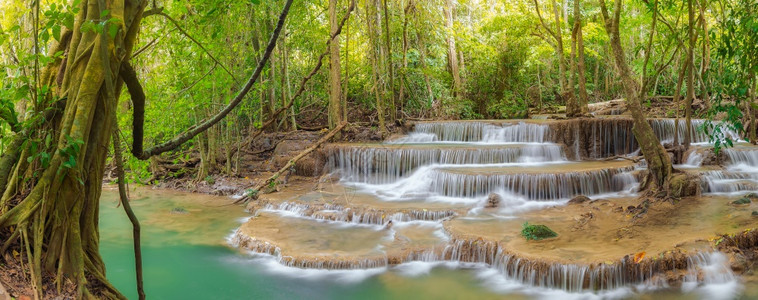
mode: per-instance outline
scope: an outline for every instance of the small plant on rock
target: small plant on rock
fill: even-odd
[[[552,230],[548,227],[544,225],[529,224],[527,221],[522,226],[521,235],[528,240],[541,240],[549,238],[557,237],[557,233]]]
[[[732,204],[737,205],[750,204],[752,202],[750,198],[746,197],[742,197],[744,198],[741,198],[732,202]]]

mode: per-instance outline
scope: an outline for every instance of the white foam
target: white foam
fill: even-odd
[[[362,282],[369,278],[373,277],[386,272],[387,268],[385,267],[366,269],[342,270],[312,269],[305,269],[294,267],[290,267],[280,264],[276,257],[264,254],[251,253],[256,263],[262,266],[265,272],[271,274],[290,278],[310,280],[328,280],[332,283],[351,285]]]

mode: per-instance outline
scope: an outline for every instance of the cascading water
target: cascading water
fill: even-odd
[[[724,170],[712,170],[702,172],[703,180],[702,186],[705,193],[724,194],[751,192],[758,192],[758,150],[756,150],[742,146],[738,147],[720,150],[725,154],[726,160]],[[702,160],[695,152],[689,156],[695,156],[693,160],[698,159]]]
[[[394,146],[379,145],[355,147],[345,146],[333,146],[328,150],[332,159],[332,167],[342,172],[342,176],[352,181],[381,184],[394,182],[410,173],[419,167],[436,164],[447,165],[496,164],[523,162],[535,162],[564,161],[565,157],[560,146],[553,144],[532,144],[478,147],[470,146],[462,147],[433,144],[435,146],[416,145]]]
[[[510,123],[459,122],[424,122],[415,125],[415,131],[408,136],[408,139],[400,139],[389,142],[395,144],[399,143],[418,142],[471,142],[494,143],[545,143],[549,129],[547,125],[524,122]]]
[[[620,192],[632,192],[637,183],[637,177],[627,173],[636,169],[632,164],[595,166],[587,163],[568,161],[562,145],[549,142],[553,134],[550,125],[523,121],[519,122],[428,122],[415,124],[415,131],[404,137],[388,143],[358,146],[344,145],[333,145],[327,150],[332,170],[339,172],[343,183],[357,187],[359,191],[373,194],[386,201],[398,201],[420,199],[469,203],[475,203],[492,193],[498,193],[505,198],[517,198],[522,201],[546,201],[567,200],[578,195],[609,195]],[[631,135],[630,131],[602,131],[613,126],[598,125],[593,128],[600,134],[615,138]],[[612,151],[617,152],[631,151],[631,147],[618,144],[620,148]]]
[[[563,205],[578,194],[596,199],[635,195],[645,164],[621,159],[600,159],[631,154],[640,151],[631,131],[632,120],[595,118],[587,120],[498,122],[428,122],[416,124],[414,131],[403,137],[379,144],[334,144],[327,147],[328,169],[341,177],[340,188],[312,197],[259,203],[255,210],[268,217],[240,228],[229,241],[233,244],[253,252],[273,256],[278,264],[286,267],[329,270],[380,269],[384,272],[405,264],[422,263],[468,264],[487,269],[508,281],[544,290],[598,295],[598,291],[656,288],[667,286],[666,275],[675,272],[697,286],[733,282],[733,274],[717,268],[724,265],[718,254],[685,254],[678,252],[647,258],[642,263],[629,256],[606,262],[584,263],[579,260],[552,261],[525,257],[522,249],[511,249],[514,236],[487,236],[486,230],[502,226],[501,220],[519,220],[516,214],[540,208]],[[726,154],[730,162],[728,170],[712,170],[704,175],[704,192],[732,192],[758,188],[758,152],[735,150]],[[650,120],[655,132],[663,142],[669,142],[677,135],[682,141],[686,130],[682,120],[676,132],[674,120]],[[460,233],[447,226],[459,220],[467,220]],[[697,131],[692,134],[693,143],[707,142],[707,137]],[[704,158],[691,155],[689,162],[695,169]],[[271,221],[277,217],[301,220],[297,223],[290,221]],[[477,238],[467,238],[473,228],[480,231]],[[581,218],[593,218],[593,211],[588,211]],[[613,200],[597,204],[613,207]],[[704,122],[696,119],[692,124],[696,128]],[[267,222],[282,222],[266,228]],[[407,229],[417,225],[428,229]],[[586,206],[571,206],[582,210]]]

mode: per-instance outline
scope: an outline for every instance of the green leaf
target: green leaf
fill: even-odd
[[[103,10],[100,14],[100,18],[102,18],[108,15],[110,11],[107,9],[105,10]]]
[[[61,33],[61,27],[58,25],[56,25],[52,27],[53,37],[58,41],[60,41]]]
[[[110,39],[115,39],[116,35],[118,31],[119,27],[117,24],[111,23],[109,25],[108,31],[108,35],[112,38]]]

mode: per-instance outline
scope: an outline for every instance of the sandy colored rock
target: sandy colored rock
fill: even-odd
[[[582,195],[577,195],[579,196],[576,196],[570,200],[569,200],[568,204],[579,204],[584,203],[590,201],[590,200],[591,199],[586,196]]]

